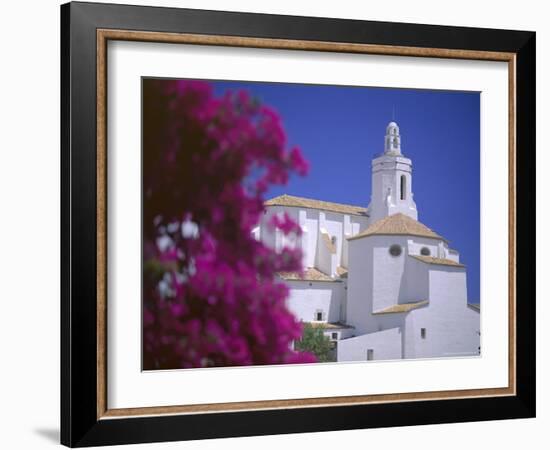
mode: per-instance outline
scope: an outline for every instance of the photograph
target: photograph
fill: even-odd
[[[142,370],[153,370],[442,358],[477,358],[482,354],[480,308],[480,92],[245,81],[143,77],[141,81],[142,167]]]
[[[279,448],[283,440],[310,448],[317,434],[321,446],[342,446],[342,438],[326,441],[334,432],[377,445],[423,443],[423,429],[445,426],[433,445],[479,446],[483,439],[474,429],[517,449],[529,425],[524,419],[537,415],[536,290],[536,120],[537,20],[520,8],[497,15],[488,7],[449,12],[437,7],[415,5],[414,14],[402,7],[373,4],[367,8],[320,10],[283,6],[203,9],[204,5],[133,5],[75,2],[60,5],[55,46],[60,62],[60,83],[41,83],[59,88],[59,110],[60,127],[45,126],[59,134],[61,158],[54,158],[60,177],[59,245],[59,317],[31,314],[35,321],[60,324],[59,359],[38,351],[40,368],[53,361],[57,367],[43,371],[56,379],[60,394],[59,441],[69,447],[187,442],[206,445],[258,438]],[[37,209],[29,207],[34,219],[11,225],[12,233],[35,236]],[[51,201],[36,202],[36,183],[26,184],[31,200],[20,204],[51,208]],[[40,130],[30,135],[28,119],[11,148],[21,148],[21,136],[44,136]],[[29,169],[55,175],[42,164],[28,164],[28,152],[21,152]],[[29,107],[20,94],[15,100],[26,118]],[[450,438],[447,423],[462,430]],[[53,252],[19,251],[23,256]],[[39,55],[30,48],[17,55]],[[503,419],[507,427],[489,429]]]

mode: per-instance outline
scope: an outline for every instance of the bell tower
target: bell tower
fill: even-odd
[[[371,201],[369,206],[370,224],[387,216],[397,213],[403,213],[416,220],[418,219],[418,215],[412,192],[412,162],[401,153],[401,139],[399,126],[393,121],[387,124],[383,154],[372,160],[372,182]]]
[[[401,155],[401,141],[398,124],[392,121],[388,125],[386,129],[385,144],[384,150],[384,154]]]

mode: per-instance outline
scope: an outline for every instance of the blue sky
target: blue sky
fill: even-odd
[[[400,128],[402,153],[412,159],[413,167],[412,187],[420,221],[450,241],[450,246],[460,251],[462,263],[466,264],[468,276],[468,301],[479,302],[480,226],[480,157],[479,153],[480,131],[480,113],[479,92],[469,92],[327,86],[296,84],[214,81],[216,95],[228,89],[246,89],[261,101],[277,110],[282,117],[289,144],[299,146],[311,166],[309,175],[305,178],[293,177],[287,186],[271,188],[268,198],[284,193],[330,201],[367,206],[370,200],[371,188],[371,159],[383,151],[385,129],[393,114]]]

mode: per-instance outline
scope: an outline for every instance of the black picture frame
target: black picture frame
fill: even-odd
[[[306,432],[535,417],[535,57],[536,34],[532,32],[319,18],[88,3],[77,2],[61,5],[61,354],[61,444],[73,447]],[[262,410],[149,416],[110,419],[98,417],[98,408],[97,257],[97,140],[96,136],[97,112],[96,58],[98,29],[130,30],[326,42],[515,53],[516,57],[515,85],[516,89],[515,137],[516,159],[516,334],[515,395],[487,397]]]

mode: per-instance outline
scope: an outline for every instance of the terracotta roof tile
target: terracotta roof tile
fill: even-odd
[[[397,213],[381,219],[372,224],[365,230],[352,237],[348,238],[348,240],[353,240],[374,235],[408,235],[445,240],[445,239],[423,224],[402,213]]]
[[[368,216],[367,208],[359,206],[330,202],[293,196],[285,194],[268,200],[263,204],[266,206],[289,206],[322,210],[344,214],[366,216]]]
[[[426,300],[412,303],[397,304],[372,313],[375,314],[380,314],[401,313],[408,312],[415,309],[428,305],[429,302]]]
[[[305,322],[309,324],[314,328],[331,329],[353,329],[354,327],[350,325],[344,324],[340,322]]]
[[[339,281],[339,279],[331,277],[315,268],[306,268],[300,277],[300,272],[279,272],[278,274],[283,280],[292,281],[327,281],[332,282]]]
[[[342,266],[338,266],[336,269],[336,274],[342,278],[347,278],[348,276],[348,269]]]
[[[448,259],[432,257],[433,256],[413,255],[409,255],[412,257],[425,263],[429,264],[433,264],[450,266],[461,267],[465,267],[464,265],[455,261]]]

